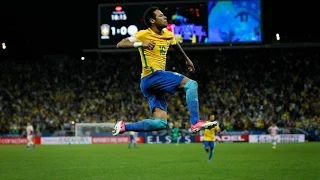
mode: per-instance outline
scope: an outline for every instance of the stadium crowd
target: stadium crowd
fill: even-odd
[[[215,114],[223,130],[230,131],[265,131],[272,122],[276,122],[278,126],[287,128],[288,133],[293,129],[299,128],[311,133],[319,133],[320,127],[320,55],[316,48],[260,48],[256,49],[240,49],[200,51],[191,51],[187,53],[196,66],[196,74],[186,74],[185,63],[172,52],[168,52],[167,70],[175,71],[189,76],[198,81],[201,117],[206,119],[209,114]],[[0,110],[0,133],[19,133],[24,129],[27,122],[32,122],[35,126],[37,133],[53,133],[60,130],[68,129],[72,126],[71,122],[113,122],[118,119],[123,119],[127,121],[137,121],[146,117],[151,117],[146,100],[140,91],[139,87],[141,68],[139,53],[115,53],[105,54],[100,58],[87,58],[83,61],[79,59],[66,57],[46,58],[42,61],[21,62],[15,61],[1,61]],[[183,128],[189,128],[189,115],[185,100],[184,92],[178,92],[174,96],[169,96],[167,101],[169,108],[169,121]]]

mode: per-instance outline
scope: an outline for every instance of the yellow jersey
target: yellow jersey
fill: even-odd
[[[135,34],[135,38],[137,42],[147,42],[151,41],[155,42],[155,46],[153,50],[143,49],[145,48],[141,47],[139,49],[140,57],[141,55],[142,71],[141,78],[142,78],[158,70],[165,70],[166,64],[166,55],[170,45],[174,45],[177,44],[176,40],[173,33],[167,29],[163,29],[162,33],[161,35],[157,34],[154,32],[149,28],[148,29],[139,31]]]
[[[205,129],[204,132],[204,139],[202,140],[207,141],[214,141],[215,139],[215,134],[220,131],[220,129],[218,125],[210,129]],[[211,121],[206,121],[209,122]]]

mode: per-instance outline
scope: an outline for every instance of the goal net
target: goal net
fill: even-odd
[[[76,123],[75,126],[75,136],[78,137],[98,136],[108,136],[112,135],[111,131],[112,131],[114,127],[114,123]]]

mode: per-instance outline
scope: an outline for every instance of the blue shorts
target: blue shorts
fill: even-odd
[[[141,79],[140,87],[143,94],[148,100],[150,111],[153,112],[154,108],[159,108],[165,111],[167,111],[167,105],[165,96],[165,92],[173,95],[175,93],[176,89],[180,85],[182,80],[183,80],[184,76],[178,73],[169,71],[158,70],[151,74]]]
[[[133,141],[134,139],[134,135],[130,135],[130,141]]]
[[[214,148],[215,146],[215,142],[213,141],[203,141],[204,147],[205,148]]]

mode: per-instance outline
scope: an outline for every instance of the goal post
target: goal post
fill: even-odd
[[[96,136],[107,136],[112,135],[111,131],[112,131],[114,127],[114,123],[76,123],[75,126],[75,136],[78,137]]]

